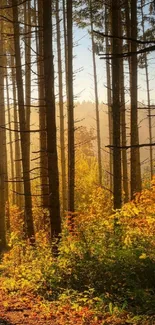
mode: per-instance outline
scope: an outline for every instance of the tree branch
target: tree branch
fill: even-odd
[[[122,40],[126,40],[138,43],[139,44],[144,44],[142,45],[149,44],[153,44],[151,43],[155,44],[155,40],[146,41],[142,40],[134,39],[130,37],[128,38],[129,37],[119,36],[115,36],[107,34],[97,31],[93,30],[94,33],[104,37],[112,38],[113,40],[113,38]]]
[[[155,51],[155,45],[151,46],[150,46],[135,52],[128,52],[122,53],[115,55],[107,54],[103,55],[105,54],[99,54],[99,56],[104,56],[99,59],[107,59],[120,58],[124,58],[129,57],[131,56],[140,54],[150,52]]]
[[[155,146],[155,143],[148,143],[144,144],[139,144],[124,146],[120,146],[108,145],[105,147],[110,148],[115,149],[113,148],[122,149],[127,149],[125,150],[132,148],[137,148],[146,147],[150,147]]]

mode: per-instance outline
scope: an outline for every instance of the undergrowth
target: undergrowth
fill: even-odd
[[[74,231],[70,232],[70,225],[66,216],[63,222],[63,227],[62,236],[59,245],[59,254],[58,258],[54,258],[51,253],[51,249],[46,235],[46,231],[37,230],[36,239],[36,247],[32,247],[23,241],[18,227],[14,224],[14,229],[10,236],[10,250],[4,254],[1,265],[1,289],[7,292],[32,292],[43,297],[48,301],[56,301],[62,305],[70,304],[74,309],[85,308],[89,308],[94,311],[101,312],[118,313],[127,311],[137,314],[154,314],[155,298],[155,187],[155,183],[152,181],[152,186],[136,196],[134,201],[127,204],[119,211],[114,212],[110,210],[111,203],[107,193],[103,189],[99,188],[94,190],[89,199],[90,204],[88,209],[82,213],[75,215],[74,222]]]

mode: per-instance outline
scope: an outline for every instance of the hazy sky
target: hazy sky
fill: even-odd
[[[74,61],[75,81],[74,83],[75,87],[75,95],[80,95],[78,96],[80,100],[94,100],[94,90],[93,71],[92,58],[91,45],[90,34],[89,36],[87,29],[83,30],[76,28],[74,30],[74,45],[75,43],[74,51],[75,57]],[[106,88],[103,86],[106,85],[106,77],[105,62],[98,57],[96,56],[97,73],[98,83],[99,96],[100,100],[104,101],[105,103],[106,99]]]
[[[86,29],[82,30],[75,27],[74,30],[74,45],[75,43],[74,52],[75,56],[74,63],[74,71],[76,72],[75,77],[74,85],[75,89],[74,92],[77,97],[77,94],[80,101],[85,100],[94,100],[94,96],[93,73],[92,59],[91,46],[91,42],[90,37]],[[105,60],[101,60],[97,55],[96,58],[97,69],[98,79],[98,84],[99,98],[101,102],[106,102],[106,75]],[[155,54],[151,54],[153,55],[149,55],[149,61],[150,65],[149,68],[149,75],[150,83],[151,97],[152,103],[155,103]],[[145,69],[139,69],[139,76],[138,81],[139,89],[138,94],[139,92],[139,101],[146,101],[146,90],[145,73]],[[125,79],[126,85],[128,85],[128,75],[126,72]],[[83,71],[78,72],[80,68]],[[128,95],[127,98],[128,101]]]

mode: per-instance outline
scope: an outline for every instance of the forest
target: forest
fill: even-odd
[[[155,325],[155,130],[155,69],[155,0],[0,0],[0,195],[0,325],[131,325]]]

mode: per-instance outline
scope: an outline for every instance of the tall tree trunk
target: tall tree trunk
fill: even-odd
[[[66,104],[67,110],[68,112],[69,102],[68,85],[68,49],[67,32],[67,23],[66,6],[66,0],[62,0],[63,19],[63,30],[64,48],[65,66],[65,76],[66,94]],[[67,210],[69,210],[69,205],[70,205],[68,201],[69,197],[69,190],[66,195],[66,202]],[[67,160],[66,167],[67,167],[66,170],[67,172],[68,170],[69,163]],[[69,173],[68,171],[68,176],[68,178],[66,174],[66,181],[68,181]],[[67,149],[68,147],[68,138],[66,142]],[[69,156],[69,151],[67,154],[67,159]],[[69,182],[68,184],[68,189],[69,187]],[[74,202],[74,197],[73,200]]]
[[[108,115],[109,133],[109,145],[112,146],[113,144],[113,130],[112,111],[112,102],[111,83],[111,63],[109,59],[106,60],[106,65],[107,83],[107,93],[108,111]],[[109,156],[110,170],[110,196],[112,192],[113,194],[113,151],[111,147],[109,150],[110,158]],[[109,19],[108,9],[106,7],[105,10],[105,34],[107,35],[109,31],[109,23],[108,19]],[[110,54],[110,50],[111,44],[109,44],[109,41],[107,36],[106,39],[106,53],[109,54]]]
[[[62,208],[63,214],[66,209],[67,211],[67,199],[66,194],[67,196],[66,187],[66,167],[65,148],[64,128],[64,109],[63,94],[63,90],[62,71],[62,66],[61,47],[61,41],[60,24],[59,10],[60,12],[59,4],[59,0],[56,0],[56,15],[57,35],[57,43],[58,63],[58,73],[59,93],[59,104],[60,124],[60,140],[61,160],[61,169],[62,189]]]
[[[74,137],[74,111],[73,90],[73,5],[72,0],[67,0],[67,53],[67,76],[68,98],[68,150],[68,211],[71,213],[75,212],[74,211],[74,206],[75,174],[75,158]]]
[[[23,171],[24,194],[25,202],[25,218],[26,234],[33,245],[34,242],[34,230],[32,210],[32,206],[31,187],[30,182],[29,159],[29,153],[27,139],[26,127],[25,110],[24,101],[23,84],[21,64],[20,41],[19,23],[18,14],[18,0],[12,0],[13,15],[14,39],[15,54],[16,66],[16,73],[17,91],[18,95],[19,117],[19,123],[21,142],[22,163]]]
[[[6,131],[4,128],[3,132],[4,136],[3,144],[4,142],[4,163],[5,179],[5,205],[8,201],[9,203],[9,191],[8,174],[8,163],[7,146],[7,142]],[[3,116],[4,124],[2,125],[6,126],[6,120],[5,111],[5,107],[4,105],[4,109]],[[3,69],[3,74],[5,70],[6,69]],[[5,80],[5,75],[3,77]]]
[[[43,52],[43,19],[42,4],[42,0],[38,0],[38,23],[39,27],[38,38],[38,51],[37,49],[38,55],[38,82],[39,104],[39,124],[41,132],[40,133],[40,167],[41,189],[41,197],[42,205],[44,208],[48,208],[49,204],[49,198],[48,196],[49,192],[48,175],[48,171],[47,150],[47,137],[45,129],[46,129],[46,115],[45,100],[44,79],[44,73]]]
[[[13,141],[11,127],[11,114],[10,110],[11,110],[10,104],[9,91],[8,79],[7,68],[6,70],[6,87],[7,99],[7,103],[8,119],[9,134],[10,150],[10,165],[11,171],[12,187],[12,203],[14,206],[15,202],[15,180],[14,169],[14,165],[13,148]]]
[[[19,131],[18,123],[19,125],[18,118],[16,92],[16,80],[15,69],[13,68],[15,65],[15,60],[12,55],[11,58],[11,63],[12,71],[11,73],[12,77],[13,95],[13,99],[14,119],[14,128],[16,131],[14,136],[15,144],[14,150],[15,152],[15,174],[16,184],[16,205],[20,208],[18,209],[22,210],[24,205],[22,193],[23,192],[22,179],[22,168],[21,159],[20,140],[18,131]]]
[[[125,108],[125,104],[124,85],[124,72],[123,61],[121,58],[120,67],[120,76],[121,82],[120,80],[121,94],[121,146],[124,147],[127,145],[126,136],[126,119]],[[123,185],[124,199],[124,203],[127,203],[129,200],[129,192],[128,181],[128,177],[127,158],[127,153],[126,149],[122,149],[122,162],[123,180]]]
[[[137,147],[139,143],[138,128],[138,124],[137,103],[137,55],[132,55],[131,58],[130,78],[131,82],[131,199],[133,199],[136,192],[140,192],[141,190],[141,176],[140,161],[140,157],[139,148],[132,147],[133,145],[137,145]],[[131,0],[131,38],[133,39],[137,39],[137,0]],[[137,43],[133,41],[131,43],[131,52],[136,52],[137,50]]]
[[[25,77],[25,106],[26,126],[26,130],[29,131],[30,129],[30,124],[31,104],[31,10],[30,1],[26,1],[24,5],[24,11],[25,31]],[[30,169],[30,132],[27,132],[27,148],[29,159],[29,171]]]
[[[123,59],[120,59],[120,87],[121,107],[121,143],[122,147],[125,147],[127,145],[126,134],[126,113],[125,102],[124,83],[124,64]],[[123,183],[124,199],[124,203],[128,202],[129,198],[128,176],[127,159],[127,151],[126,149],[122,149],[122,163],[123,179]],[[120,53],[122,52],[123,54],[123,42],[124,41],[120,40]],[[121,22],[120,25],[120,34],[121,38],[123,36],[122,29],[122,24]],[[122,22],[121,11],[120,13],[120,21]]]
[[[4,190],[5,200],[6,211],[8,214],[9,210],[8,204],[9,200],[9,194],[8,171],[8,167],[7,150],[7,138],[6,133],[7,133],[5,128],[6,124],[5,106],[5,98],[4,99],[4,106],[2,110],[3,126],[4,126],[3,133],[3,141],[4,149],[3,153],[4,171],[4,176],[5,186]],[[2,41],[2,47],[3,57],[5,54],[5,40],[3,37],[3,22],[1,22]],[[2,71],[3,73],[3,78],[2,85],[4,85],[5,79],[5,69],[6,61],[4,58],[2,61],[4,67]],[[4,91],[4,95],[5,97],[5,92]]]
[[[64,41],[64,46],[65,62],[65,69],[66,85],[66,102],[68,102],[68,84],[67,79],[68,63],[68,56],[67,52],[68,54],[67,39],[67,34],[66,19],[66,0],[62,0],[63,10],[63,25]],[[68,108],[68,103],[67,106]]]
[[[153,174],[154,167],[153,169],[153,147],[151,145],[153,141],[151,140],[153,139],[152,134],[152,129],[151,112],[151,108],[150,93],[149,76],[148,69],[148,65],[147,54],[144,54],[145,65],[146,83],[147,91],[147,95],[148,113],[148,119],[149,133],[150,151],[150,177],[152,181],[153,176],[154,172]],[[144,40],[146,40],[145,33],[144,19],[143,6],[142,0],[141,1],[141,8],[142,22],[143,36]]]
[[[121,190],[121,161],[120,138],[120,85],[119,87],[120,79],[120,69],[119,67],[120,61],[116,56],[119,52],[119,45],[120,43],[118,39],[113,37],[112,46],[112,53],[114,57],[112,63],[112,79],[113,101],[112,105],[113,121],[113,171],[114,193],[114,209],[118,209],[121,208],[122,201]],[[120,5],[119,0],[114,0],[116,1],[112,1],[112,34],[114,37],[118,37],[119,35],[119,15]]]
[[[125,3],[125,10],[126,28],[126,33],[128,38],[131,38],[131,24],[132,26],[131,20],[130,9],[129,5],[129,1],[127,0]],[[138,147],[137,150],[137,169],[138,169],[137,173],[139,180],[139,184],[140,184],[139,188],[141,188],[141,178],[140,161],[140,151]],[[130,85],[130,97],[132,97],[132,77],[133,79],[132,70],[132,61],[130,57],[129,57],[128,61],[129,63],[129,67]],[[131,41],[128,41],[128,51],[131,52]],[[130,192],[132,192],[131,186],[132,180],[132,176],[130,175],[131,179],[130,184]],[[138,133],[138,125],[137,127],[137,135]],[[137,118],[137,124],[138,122],[138,116]],[[139,140],[138,138],[138,142],[139,144]],[[132,195],[131,193],[131,197],[132,199]],[[132,174],[131,172],[129,173]],[[131,105],[132,107],[132,104]]]
[[[6,131],[4,128],[3,132],[4,136],[3,144],[4,142],[4,163],[5,179],[5,204],[6,206],[6,202],[8,206],[9,202],[9,190],[8,173],[8,163],[7,146],[7,140]],[[6,126],[6,119],[5,110],[5,106],[4,104],[3,118],[4,122],[3,125]],[[3,77],[5,81],[5,76],[4,72],[5,70],[4,68],[3,70],[3,74],[4,74],[3,76]],[[7,206],[7,211],[9,211],[8,208]]]
[[[5,214],[5,163],[6,165],[5,156],[5,144],[6,146],[5,139],[5,129],[4,131],[5,123],[4,117],[5,113],[4,92],[4,62],[3,58],[4,54],[3,49],[3,22],[1,22],[0,27],[0,150],[1,154],[0,165],[0,253],[6,246],[6,235]]]
[[[96,117],[97,138],[97,144],[98,162],[98,177],[99,185],[102,185],[102,166],[101,149],[101,141],[100,126],[99,107],[98,93],[97,76],[96,66],[95,49],[94,37],[93,26],[93,20],[92,13],[91,0],[90,1],[90,21],[91,35],[92,51],[93,69],[94,83],[95,99]]]
[[[125,21],[126,35],[128,39],[131,38],[131,23],[130,14],[129,1],[127,0],[125,2]],[[131,79],[131,62],[130,57],[128,59],[129,69],[130,81]],[[128,48],[128,52],[131,52],[131,41],[128,40],[127,42]],[[130,82],[130,87],[131,85],[131,80]]]
[[[46,113],[47,140],[48,169],[49,187],[49,207],[50,211],[51,233],[51,238],[58,238],[61,232],[60,204],[59,199],[59,186],[58,163],[57,153],[56,136],[56,118],[55,113],[56,109],[55,105],[54,82],[54,76],[53,53],[53,47],[52,40],[53,42],[52,31],[52,7],[51,9],[52,1],[50,0],[46,0],[46,2],[43,0],[42,4],[43,6],[43,47],[44,69],[45,95]]]

